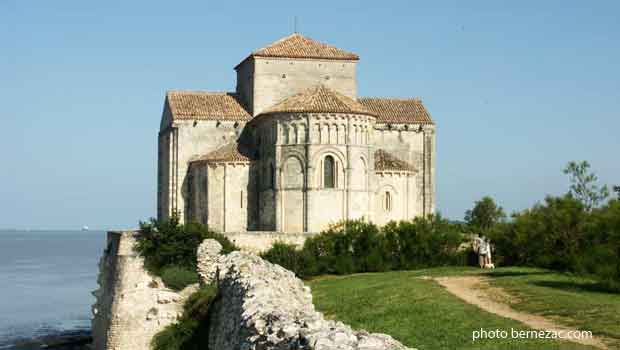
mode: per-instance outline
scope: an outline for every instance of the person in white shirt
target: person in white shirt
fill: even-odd
[[[477,233],[475,239],[474,237],[473,245],[473,249],[478,255],[478,262],[480,266],[480,268],[484,268],[485,264],[485,254],[482,253],[484,242],[483,238],[479,235]]]
[[[488,262],[488,257],[490,248],[488,238],[487,238],[483,236],[479,239],[481,240],[479,251],[479,261],[482,260],[481,267],[484,268],[487,266]]]
[[[495,268],[494,264],[492,263],[492,259],[491,255],[492,247],[489,239],[487,238],[485,238],[486,242],[487,250],[485,265],[486,268]]]

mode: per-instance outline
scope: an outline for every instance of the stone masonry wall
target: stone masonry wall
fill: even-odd
[[[154,277],[144,270],[143,259],[134,252],[135,236],[137,232],[129,231],[121,232],[108,232],[107,246],[100,261],[100,270],[98,278],[99,289],[93,292],[97,300],[92,309],[93,315],[92,323],[93,345],[94,350],[147,350],[154,335],[176,320],[181,315],[186,298],[196,290],[196,285],[189,287],[178,293],[166,288],[160,278]]]
[[[301,233],[288,233],[269,231],[249,231],[247,232],[227,232],[223,234],[242,250],[254,253],[259,253],[267,250],[276,242],[281,242],[294,245],[301,247],[307,238],[314,236],[317,233],[309,233],[305,232]]]
[[[409,349],[388,335],[355,330],[340,322],[325,319],[323,315],[314,309],[310,289],[290,271],[265,261],[253,254],[239,251],[220,256],[221,246],[216,240],[205,240],[198,249],[198,271],[203,284],[217,283],[219,296],[211,307],[209,338],[209,348],[221,350],[280,350],[289,349],[312,350],[405,350]],[[143,259],[134,252],[135,232],[108,232],[108,243],[100,264],[99,289],[94,293],[98,300],[93,307],[93,349],[98,350],[150,350],[153,336],[178,319],[182,312],[182,306],[188,296],[196,290],[196,285],[188,287],[179,293],[164,288],[161,280],[150,275],[143,269]]]
[[[233,252],[227,255],[217,255],[222,248],[216,240],[205,240],[198,249],[198,268],[204,284],[217,283],[219,296],[210,308],[209,348],[223,350],[286,350],[290,349],[309,350],[405,350],[409,349],[388,335],[354,330],[341,322],[325,319],[323,315],[314,309],[310,289],[291,272],[278,265],[272,264],[254,255],[242,252]]]

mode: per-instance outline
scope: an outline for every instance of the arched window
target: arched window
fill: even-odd
[[[327,155],[324,160],[323,168],[324,172],[323,180],[324,188],[335,188],[335,180],[336,176],[335,171],[336,171],[335,160],[331,155]]]
[[[384,207],[385,211],[390,212],[392,208],[392,202],[391,193],[388,191],[385,192],[384,203]]]

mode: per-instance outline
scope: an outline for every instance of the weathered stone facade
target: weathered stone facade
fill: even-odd
[[[213,229],[223,232],[263,231],[292,233],[317,232],[340,220],[362,218],[379,224],[434,213],[435,202],[435,125],[419,99],[358,98],[356,73],[357,55],[293,34],[251,54],[237,66],[237,89],[236,93],[169,92],[165,102],[159,137],[158,218],[166,218],[176,211],[183,221],[193,220],[207,224]],[[375,157],[379,154],[394,160],[387,168]]]

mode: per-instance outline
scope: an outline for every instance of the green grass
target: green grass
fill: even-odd
[[[470,268],[435,268],[412,271],[321,277],[308,282],[312,289],[316,308],[325,313],[328,318],[337,319],[349,324],[355,328],[389,334],[409,346],[421,349],[595,349],[590,347],[572,343],[549,340],[492,339],[472,341],[472,332],[481,328],[488,330],[500,329],[509,331],[513,329],[529,330],[518,322],[488,313],[455,297],[433,281],[419,278],[423,276],[441,276],[471,274],[479,274],[481,270]],[[536,296],[531,302],[537,301],[540,310],[547,310],[543,305],[549,301],[549,311],[562,304],[554,301],[554,294],[570,293],[563,289],[547,286],[529,285],[528,279],[555,278],[561,282],[564,275],[529,269],[496,269],[494,281],[512,291],[522,290]],[[608,332],[618,328],[618,305],[620,301],[616,294],[580,291],[572,292],[579,295],[578,308],[586,309],[589,298],[595,298],[591,305],[614,305],[606,310],[598,309],[593,317],[606,318],[586,329],[596,332],[595,328]],[[518,307],[529,311],[530,302],[522,300]],[[603,325],[604,322],[616,322],[615,327]]]
[[[188,286],[195,283],[199,283],[199,278],[198,273],[187,268],[175,266],[167,266],[162,269],[160,273],[162,280],[166,286],[174,290],[179,291]]]
[[[537,314],[552,318],[563,324],[590,331],[595,335],[605,338],[610,348],[620,349],[620,294],[611,292],[602,284],[590,279],[569,274],[562,274],[540,269],[522,268],[505,268],[487,274],[491,278],[491,284],[502,288],[511,294],[517,297],[511,305],[515,309]]]

